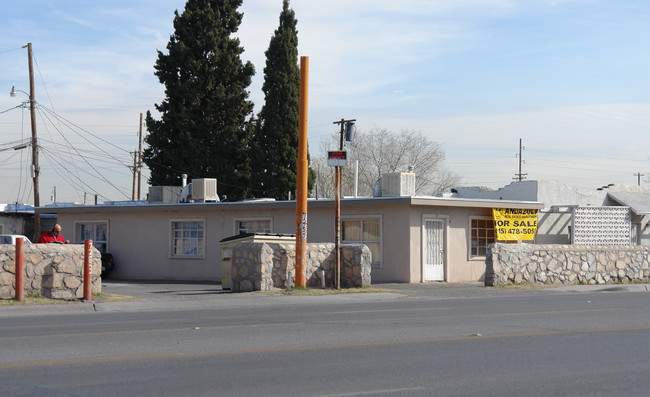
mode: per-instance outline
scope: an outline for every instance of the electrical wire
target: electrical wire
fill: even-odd
[[[24,104],[20,104],[22,105],[18,105],[12,108],[7,109],[2,111],[0,111],[0,114],[6,113],[10,111],[14,110],[18,108],[24,107]]]
[[[121,161],[107,152],[102,150],[98,145],[91,141],[86,137],[74,130],[70,125],[73,125],[78,128],[94,137],[99,139],[104,142],[108,142],[101,138],[80,128],[54,112],[42,106],[39,106],[39,110],[45,110],[47,113],[42,113],[44,118],[45,118],[49,121],[51,126],[55,129],[77,156],[85,163],[95,171],[97,176],[116,190],[122,194],[123,194],[126,199],[129,199],[129,194],[117,186],[107,178],[88,160],[87,156],[82,155],[76,147],[76,146],[72,144],[59,128],[57,127],[49,116],[54,117],[58,122],[62,120],[66,122],[68,128],[87,142],[97,148],[103,151],[106,155],[110,157],[118,163],[128,167],[128,165],[123,164]],[[117,146],[110,144],[113,146],[118,147]],[[74,160],[72,163],[75,164]]]
[[[90,191],[105,200],[110,200],[108,198],[98,192],[87,183],[81,178],[77,175],[66,168],[66,166],[62,164],[58,164],[55,155],[51,153],[47,148],[41,147],[40,151],[51,163],[60,165],[57,167],[51,167],[61,178],[65,180],[76,190],[78,194],[81,193]],[[84,170],[82,171],[86,173],[91,176],[95,176],[93,174]],[[64,174],[59,170],[62,169],[66,171],[66,174]],[[77,183],[73,180],[75,179],[79,182]]]
[[[84,139],[95,147],[99,148],[100,147],[93,143],[88,139],[86,138],[74,129],[75,128],[91,136],[96,139],[113,147],[118,150],[129,153],[129,151],[112,143],[89,131],[73,123],[62,116],[44,106],[41,105],[40,108],[55,117],[57,120],[65,122],[70,129],[76,134]]]

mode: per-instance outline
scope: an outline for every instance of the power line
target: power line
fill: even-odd
[[[55,112],[43,106],[41,106],[44,110],[54,116],[57,120],[62,121],[68,124],[68,128],[79,136],[85,139],[89,143],[98,148],[99,147],[70,127],[70,125],[81,131],[117,149],[126,153],[129,153],[129,151],[116,145],[81,127],[73,123],[61,116]]]

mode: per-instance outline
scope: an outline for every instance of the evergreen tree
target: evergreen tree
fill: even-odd
[[[265,102],[258,116],[253,143],[253,178],[252,189],[256,196],[286,199],[288,191],[294,193],[296,189],[298,152],[299,124],[300,74],[298,63],[298,42],[295,13],[289,6],[289,0],[284,0],[279,20],[279,26],[275,31],[266,53],[265,77],[262,89],[265,96]]]
[[[218,181],[218,193],[234,200],[246,198],[250,179],[250,166],[249,149],[251,132],[248,119],[253,110],[253,103],[248,100],[248,87],[254,74],[254,66],[249,62],[243,63],[240,57],[243,51],[238,39],[233,36],[241,22],[243,14],[236,11],[243,0],[188,0],[182,15],[175,11],[174,32],[167,45],[168,55],[158,51],[155,73],[165,88],[166,99],[155,107],[161,114],[161,120],[156,120],[147,112],[146,122],[149,133],[145,140],[149,147],[144,151],[143,160],[152,172],[149,181],[152,185],[180,185],[180,173],[186,173],[191,178],[216,177]]]

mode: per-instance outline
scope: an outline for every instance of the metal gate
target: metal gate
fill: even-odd
[[[424,270],[423,281],[444,281],[445,277],[444,270],[444,234],[444,220],[436,219],[424,220]]]

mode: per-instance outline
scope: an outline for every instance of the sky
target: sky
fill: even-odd
[[[334,144],[335,120],[356,118],[359,131],[383,128],[394,131],[415,130],[443,145],[448,170],[461,176],[461,186],[503,187],[514,180],[521,160],[526,180],[556,180],[577,188],[594,189],[611,183],[650,186],[650,31],[650,2],[643,0],[407,0],[291,0],[298,21],[299,55],[309,57],[308,131],[311,156],[324,156],[323,145]],[[33,202],[30,147],[15,150],[31,137],[29,109],[22,105],[29,97],[27,42],[33,45],[40,175],[40,203],[84,201],[130,200],[133,192],[132,153],[138,149],[139,115],[164,100],[164,88],[153,73],[158,50],[165,52],[173,27],[174,10],[184,11],[184,0],[24,0],[5,7],[0,32],[0,92],[0,137],[0,202]],[[257,113],[265,101],[261,90],[266,49],[277,25],[283,0],[244,0],[239,10],[245,14],[237,35],[245,51],[241,59],[253,62],[257,72],[249,89]],[[147,194],[147,167],[142,172],[141,198]],[[19,91],[16,97],[9,96],[12,85]],[[524,148],[519,157],[520,139]]]

